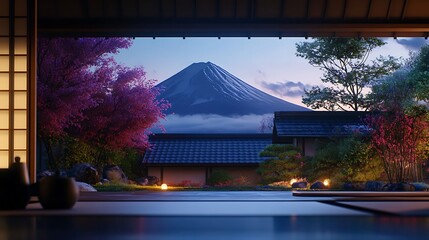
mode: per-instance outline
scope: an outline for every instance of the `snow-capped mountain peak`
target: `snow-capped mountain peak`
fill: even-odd
[[[171,112],[182,115],[195,114],[243,115],[252,114],[260,114],[271,113],[275,111],[306,111],[307,109],[280,99],[274,97],[244,82],[222,68],[211,62],[200,62],[192,64],[166,80],[157,85],[163,90],[160,97],[168,100],[172,105]]]

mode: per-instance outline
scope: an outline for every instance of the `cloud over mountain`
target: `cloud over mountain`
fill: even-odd
[[[308,89],[312,87],[311,85],[302,83],[303,82],[298,82],[288,81],[283,83],[279,82],[275,83],[270,83],[262,80],[261,84],[264,88],[268,89],[277,94],[280,96],[289,97],[300,97],[304,95],[304,89]]]
[[[259,115],[230,116],[222,116],[215,114],[206,114],[188,115],[182,116],[174,114],[166,116],[166,119],[160,122],[165,129],[165,133],[260,133],[261,120],[269,116],[273,117],[273,114]],[[159,129],[153,129],[152,132],[156,133],[161,132]]]

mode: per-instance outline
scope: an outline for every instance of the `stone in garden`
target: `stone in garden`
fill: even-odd
[[[367,181],[365,184],[365,191],[382,191],[384,186],[387,184],[385,182],[377,181]]]
[[[111,182],[118,183],[128,183],[128,180],[125,174],[121,168],[119,166],[115,165],[107,165],[109,166],[105,166],[103,170],[103,177]]]
[[[353,190],[357,191],[361,191],[365,190],[365,183],[363,182],[354,182],[356,183],[352,183],[353,189]]]
[[[398,190],[401,191],[415,191],[415,189],[414,185],[407,183],[399,183]]]
[[[367,184],[360,182],[347,182],[342,185],[342,189],[345,190],[356,191],[360,191],[365,190],[365,185]]]
[[[326,189],[326,187],[323,183],[323,182],[318,181],[314,183],[310,186],[310,189]]]
[[[147,177],[148,181],[148,184],[149,186],[158,185],[160,184],[160,181],[158,177],[154,176],[149,176]]]
[[[149,182],[147,178],[138,178],[134,181],[139,185],[144,186],[148,185]]]
[[[83,182],[91,184],[95,184],[99,182],[100,178],[97,170],[89,164],[87,163],[82,163],[74,166],[71,170],[69,175],[70,177],[74,177],[76,181],[81,182]]]
[[[101,184],[107,184],[111,182],[108,180],[108,179],[102,178],[100,181]]]
[[[355,190],[353,188],[353,184],[349,182],[345,183],[344,183],[342,187],[343,190]]]
[[[385,190],[387,188],[388,191],[415,191],[415,187],[411,184],[407,183],[395,183],[393,184],[388,184],[386,188],[385,186]]]
[[[52,176],[56,174],[56,172],[51,170],[44,170],[42,171],[37,173],[36,178],[37,181],[39,181],[44,177],[48,176]],[[60,176],[67,176],[67,175],[66,171],[62,170],[60,170],[58,171]]]
[[[413,187],[414,185],[415,191],[421,191],[428,192],[429,190],[429,185],[425,183],[412,183]]]
[[[307,188],[308,183],[306,182],[296,182],[292,184],[292,188]]]
[[[47,170],[43,170],[45,171],[38,172],[36,176],[37,181],[40,181],[43,177],[50,176],[54,175],[56,173],[53,171]]]
[[[77,185],[80,192],[97,192],[97,190],[91,185],[87,183],[83,182],[76,182],[76,186]]]

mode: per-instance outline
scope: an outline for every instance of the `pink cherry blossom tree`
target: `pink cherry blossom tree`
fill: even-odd
[[[76,132],[78,137],[85,141],[96,145],[100,152],[100,158],[106,158],[106,156],[101,156],[109,150],[120,150],[126,148],[134,148],[141,151],[145,150],[148,146],[147,132],[160,119],[165,117],[163,112],[169,108],[170,104],[163,99],[159,100],[155,99],[159,93],[157,88],[154,87],[154,81],[145,79],[145,73],[142,68],[129,68],[117,65],[113,62],[109,62],[105,69],[99,72],[95,72],[95,75],[102,74],[108,74],[110,80],[103,91],[93,98],[98,102],[97,106],[84,110],[85,119],[81,122],[79,127]]]
[[[153,86],[153,81],[148,81],[142,68],[129,69],[118,65],[113,59],[113,55],[132,45],[132,40],[128,38],[38,38],[38,44],[37,69],[38,113],[38,135],[46,148],[51,169],[55,167],[56,158],[53,153],[52,143],[70,134],[83,140],[88,140],[100,139],[95,143],[115,147],[136,147],[143,148],[147,145],[146,130],[164,116],[162,112],[169,105],[164,101],[155,100],[158,93]]]
[[[411,115],[397,109],[394,111],[375,114],[367,118],[367,122],[372,131],[371,138],[372,147],[375,151],[382,161],[385,172],[390,182],[422,181],[422,165],[428,156],[429,143],[428,141],[429,137],[427,115],[423,113]]]

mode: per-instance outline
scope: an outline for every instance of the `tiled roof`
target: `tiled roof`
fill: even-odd
[[[267,146],[272,144],[272,134],[157,134],[152,136],[149,140],[152,146],[150,150],[146,152],[143,162],[147,164],[228,164],[257,164],[267,158],[259,157],[259,153]]]
[[[359,131],[364,133],[368,130],[364,123],[364,119],[368,112],[338,112],[315,111],[311,112],[275,112],[274,124],[275,128],[274,134],[278,137],[324,137],[348,135],[355,131]]]

